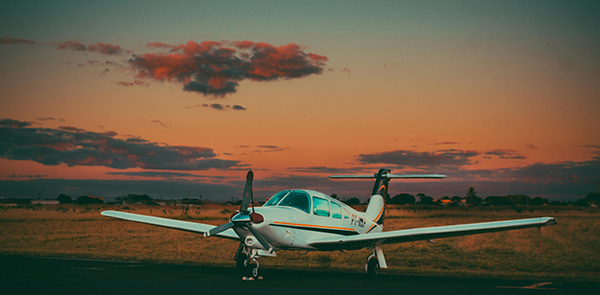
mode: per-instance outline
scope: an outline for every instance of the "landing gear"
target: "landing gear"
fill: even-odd
[[[259,264],[257,260],[260,256],[257,255],[256,251],[251,250],[246,248],[242,243],[238,249],[238,250],[234,259],[236,262],[236,267],[237,269],[243,277],[243,280],[248,280],[263,279],[259,274]]]
[[[376,256],[372,254],[368,258],[366,266],[367,273],[371,276],[375,276],[379,275],[380,271],[380,267],[379,262]]]
[[[381,246],[377,245],[372,248],[369,248],[372,250],[372,254],[367,258],[367,263],[365,267],[366,270],[368,274],[372,276],[376,276],[379,275],[381,267],[382,268],[387,268],[387,263],[386,265],[385,259]]]

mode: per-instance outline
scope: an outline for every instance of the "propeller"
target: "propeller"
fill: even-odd
[[[256,238],[261,245],[271,253],[273,252],[273,248],[268,242],[257,230],[252,227],[253,224],[257,224],[263,222],[264,220],[263,216],[255,212],[252,190],[252,184],[254,175],[252,171],[248,171],[242,199],[239,212],[233,214],[229,222],[213,228],[204,234],[206,237],[210,237],[234,227],[248,229]],[[252,214],[248,209],[251,203],[252,207]]]

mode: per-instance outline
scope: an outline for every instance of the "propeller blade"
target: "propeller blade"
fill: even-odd
[[[252,198],[252,191],[253,173],[252,171],[248,171],[246,179],[247,179],[245,185],[241,206],[239,211],[244,213],[248,213],[248,207]]]
[[[264,237],[261,236],[251,225],[247,227],[258,240],[261,245],[270,253],[273,253],[273,249],[271,246]]]
[[[207,237],[213,236],[219,233],[234,227],[234,223],[230,222],[226,223],[216,227],[215,227],[204,233],[204,236]]]

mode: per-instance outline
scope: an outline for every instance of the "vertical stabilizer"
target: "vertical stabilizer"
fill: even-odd
[[[387,176],[392,170],[381,168],[375,176],[376,180],[371,194],[372,195],[369,202],[366,213],[367,217],[375,222],[380,225],[383,225],[385,213],[385,202],[388,197],[389,178],[385,176]]]

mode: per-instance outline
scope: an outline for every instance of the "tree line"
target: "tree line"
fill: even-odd
[[[579,206],[595,206],[600,203],[600,193],[590,193],[583,198],[573,201],[564,201],[556,200],[550,201],[546,198],[536,197],[532,198],[524,194],[520,194],[501,196],[489,196],[485,198],[478,197],[474,188],[470,187],[467,191],[465,196],[455,196],[451,197],[445,196],[438,200],[423,193],[416,194],[416,196],[406,193],[397,194],[394,197],[386,196],[386,203],[398,205],[412,204],[435,205],[458,206],[490,206],[531,205],[535,206],[544,205],[564,206],[568,205]],[[110,202],[117,204],[134,204],[159,205],[158,202],[171,203],[179,203],[185,205],[201,205],[205,202],[201,195],[197,198],[184,198],[178,201],[172,200],[164,200],[154,199],[148,195],[128,194],[128,195],[116,198],[115,202]],[[78,197],[74,199],[70,196],[65,194],[60,194],[56,199],[61,204],[78,204],[82,205],[93,204],[105,204],[102,198],[86,195]],[[4,198],[0,199],[0,203],[26,205],[31,203],[31,199]],[[337,199],[349,205],[355,205],[362,204],[361,200],[355,197],[347,199],[340,199],[337,194],[332,194],[331,197]],[[241,201],[232,197],[226,204],[239,205]]]

